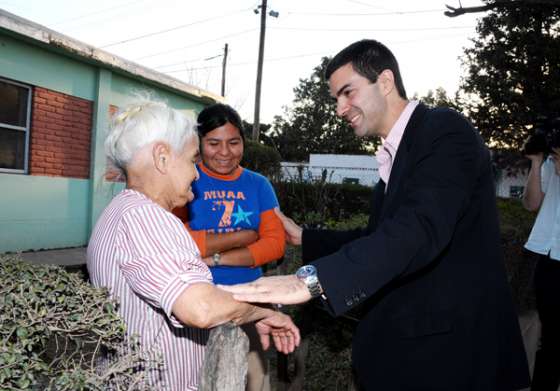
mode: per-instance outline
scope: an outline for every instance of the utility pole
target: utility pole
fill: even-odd
[[[224,48],[224,52],[222,64],[222,77],[221,90],[221,94],[224,98],[225,96],[225,88],[226,74],[226,70],[228,51],[228,44],[226,43]]]
[[[267,4],[267,0],[262,0],[261,7],[261,19],[260,34],[259,47],[257,71],[256,87],[255,98],[255,108],[254,115],[252,136],[252,140],[257,141],[259,140],[260,126],[260,102],[261,94],[262,74],[262,70],[264,54],[265,34],[266,28]]]
[[[257,73],[255,101],[255,106],[253,126],[252,136],[252,140],[257,141],[259,140],[260,126],[260,99],[261,95],[262,73],[264,54],[265,34],[266,28],[267,6],[267,0],[262,0],[262,4],[253,11],[258,14],[260,7],[261,17],[260,37]],[[278,17],[280,13],[270,10],[269,15],[274,17]]]

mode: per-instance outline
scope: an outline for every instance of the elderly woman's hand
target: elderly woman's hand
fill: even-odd
[[[259,334],[262,346],[265,351],[270,345],[270,336],[272,336],[276,349],[281,352],[287,354],[293,352],[300,342],[300,332],[293,322],[290,317],[280,312],[270,310],[269,315],[256,323],[256,329]]]

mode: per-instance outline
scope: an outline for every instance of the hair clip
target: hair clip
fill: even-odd
[[[134,106],[118,114],[115,118],[115,122],[120,123],[125,121],[126,119],[142,110],[142,106]]]

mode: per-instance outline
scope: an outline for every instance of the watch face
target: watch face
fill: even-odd
[[[316,268],[312,265],[307,265],[300,267],[297,271],[296,276],[300,279],[305,279],[311,276],[316,276],[317,272]]]

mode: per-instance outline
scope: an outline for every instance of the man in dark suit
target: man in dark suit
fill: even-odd
[[[319,296],[335,317],[360,304],[364,314],[356,331],[353,344],[353,364],[359,389],[382,391],[427,390],[464,391],[510,391],[528,386],[528,368],[516,314],[512,302],[500,251],[500,239],[490,155],[478,133],[464,117],[449,109],[429,109],[421,103],[408,101],[396,59],[384,45],[372,40],[363,40],[350,45],[335,56],[326,71],[331,93],[337,99],[337,114],[349,122],[357,136],[379,136],[383,142],[378,154],[381,179],[374,189],[371,215],[367,228],[353,231],[304,230],[279,212],[291,244],[302,244],[303,260],[312,267],[301,267],[296,276],[267,277],[247,285],[230,288],[236,299],[250,301],[295,305]]]

